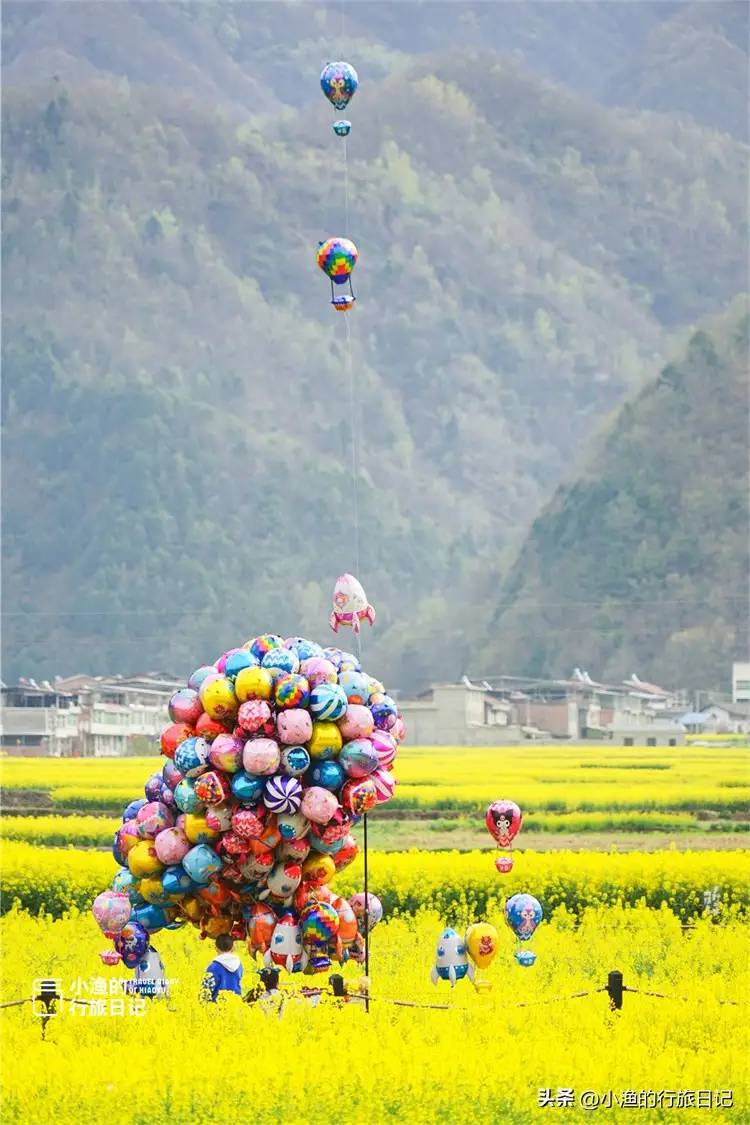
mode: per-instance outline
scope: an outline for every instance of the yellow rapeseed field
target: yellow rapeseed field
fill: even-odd
[[[706,1112],[698,1120],[748,1120],[748,1012],[725,1002],[748,994],[748,950],[745,929],[735,920],[718,927],[705,919],[686,935],[670,911],[611,907],[587,911],[578,929],[564,910],[540,927],[532,943],[539,957],[533,969],[521,969],[512,958],[513,939],[495,913],[487,918],[500,929],[501,951],[491,966],[479,974],[492,988],[477,993],[468,981],[432,987],[428,977],[443,918],[430,910],[384,923],[372,933],[372,1010],[324,999],[318,1008],[289,997],[281,1013],[235,1001],[207,1007],[196,1001],[201,973],[212,956],[212,947],[186,931],[161,932],[155,940],[173,984],[170,1001],[146,1004],[144,1014],[112,1014],[108,997],[109,979],[128,975],[125,969],[102,967],[96,954],[105,944],[88,916],[74,916],[58,921],[12,912],[0,922],[3,956],[0,992],[4,1000],[29,996],[35,977],[58,979],[63,994],[98,999],[100,1014],[63,1012],[48,1023],[45,1042],[28,1005],[0,1012],[4,1047],[2,1120],[9,1125],[86,1125],[115,1120],[140,1125],[224,1123],[239,1119],[272,1122],[344,1120],[355,1125],[393,1119],[417,1123],[511,1122],[518,1124],[556,1119],[562,1111],[540,1108],[540,1091],[574,1101],[563,1120],[588,1120],[579,1099],[613,1096],[613,1109],[598,1109],[597,1120],[622,1121],[617,1099],[666,1100],[636,1113],[642,1122],[692,1120],[693,1113],[666,1108],[689,1094],[733,1099],[734,1110]],[[572,993],[601,989],[611,968],[622,969],[628,987],[670,995],[671,1000],[626,993],[622,1012],[611,1013],[604,992],[572,999]],[[448,1010],[395,1006],[393,1000],[450,1005]],[[247,985],[254,979],[249,958],[244,954]],[[359,976],[357,966],[345,967],[346,978]]]
[[[562,745],[544,746],[530,743],[518,746],[495,748],[439,747],[401,747],[395,768],[398,784],[391,807],[479,810],[500,796],[517,800],[526,813],[577,811],[713,810],[729,812],[747,808],[750,798],[750,750],[732,746],[700,747],[615,747]],[[131,759],[0,759],[0,784],[7,789],[49,789],[56,805],[85,810],[120,805],[141,794],[145,779],[164,764],[162,758]]]
[[[425,906],[467,919],[486,910],[489,904],[521,890],[534,893],[548,914],[563,905],[576,913],[590,906],[645,902],[654,908],[665,904],[686,921],[702,913],[707,900],[724,913],[750,908],[750,852],[680,852],[669,850],[651,853],[552,852],[518,852],[512,873],[501,877],[495,870],[491,846],[486,851],[373,853],[370,857],[370,883],[388,910],[412,913]],[[108,886],[118,866],[109,852],[42,847],[14,841],[4,842],[0,851],[0,877],[6,909],[16,900],[35,914],[40,908],[59,917],[71,903],[86,909],[98,892]],[[336,877],[334,887],[347,895],[362,888],[362,857]]]

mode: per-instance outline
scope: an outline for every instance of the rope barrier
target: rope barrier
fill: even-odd
[[[627,986],[623,986],[623,992],[645,995],[650,997],[687,1003],[695,1003],[690,998],[678,996],[672,996],[656,992],[640,989],[631,988]],[[739,1006],[738,1002],[733,1000],[727,999],[716,998],[718,1003],[728,1005]]]

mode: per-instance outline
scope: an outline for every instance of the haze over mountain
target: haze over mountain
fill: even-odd
[[[328,307],[327,282],[313,264],[318,239],[345,230],[342,152],[316,81],[321,62],[339,50],[340,11],[307,4],[199,5],[5,5],[4,130],[5,676],[166,666],[182,671],[245,635],[271,628],[323,636],[333,578],[354,564],[348,366],[343,322]],[[684,116],[611,107],[604,96],[619,68],[643,66],[679,16],[703,44],[729,34],[741,18],[733,4],[717,24],[695,5],[448,5],[360,5],[346,7],[346,35],[363,81],[351,110],[349,231],[362,255],[354,276],[359,301],[350,317],[360,448],[361,576],[380,615],[367,660],[404,688],[475,665],[474,653],[495,654],[515,670],[528,661],[486,641],[498,580],[540,507],[581,460],[607,415],[655,374],[676,333],[726,306],[744,285],[746,148],[733,137]]]
[[[489,632],[490,666],[509,663],[529,674],[567,674],[582,653],[601,676],[618,679],[643,666],[657,668],[669,682],[722,690],[731,678],[731,661],[745,655],[748,635],[748,541],[747,471],[749,318],[747,300],[740,297],[727,315],[693,334],[682,355],[618,411],[581,476],[559,488],[535,523],[501,590]]]

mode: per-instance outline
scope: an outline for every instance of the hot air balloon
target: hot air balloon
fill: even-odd
[[[543,910],[541,905],[535,897],[526,893],[520,893],[514,895],[505,902],[504,912],[506,922],[516,936],[519,943],[526,942],[530,940],[543,917]],[[534,964],[536,956],[531,950],[520,948],[520,944],[515,954],[517,962],[524,967],[528,967]]]
[[[515,802],[503,799],[493,802],[487,810],[485,821],[488,830],[499,847],[510,852],[513,840],[521,828],[522,814],[520,809]],[[495,865],[498,871],[503,874],[508,873],[513,868],[513,860],[509,854],[498,857],[495,861]]]
[[[320,75],[320,83],[323,93],[330,102],[335,110],[340,111],[345,109],[358,88],[358,78],[357,73],[353,66],[347,62],[340,60],[327,63]]]
[[[358,252],[354,243],[348,239],[335,237],[319,243],[317,258],[318,266],[329,276],[331,283],[331,303],[337,311],[346,311],[352,308],[356,300],[351,284],[351,273],[358,259]],[[336,292],[333,286],[344,286],[348,284],[349,292]]]

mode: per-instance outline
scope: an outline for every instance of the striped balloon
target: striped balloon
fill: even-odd
[[[396,780],[388,770],[380,768],[371,773],[370,778],[375,786],[377,799],[378,803],[385,803],[393,796]]]
[[[380,730],[374,730],[370,736],[370,740],[375,749],[378,759],[379,768],[386,769],[392,764],[395,759],[397,748],[397,743],[395,739],[389,732]]]
[[[278,775],[270,779],[266,785],[263,801],[267,808],[276,813],[296,813],[300,808],[302,797],[302,785],[296,778],[283,775]]]
[[[313,717],[318,720],[338,720],[345,714],[348,704],[346,693],[340,685],[323,682],[312,689],[309,702],[309,709]]]

